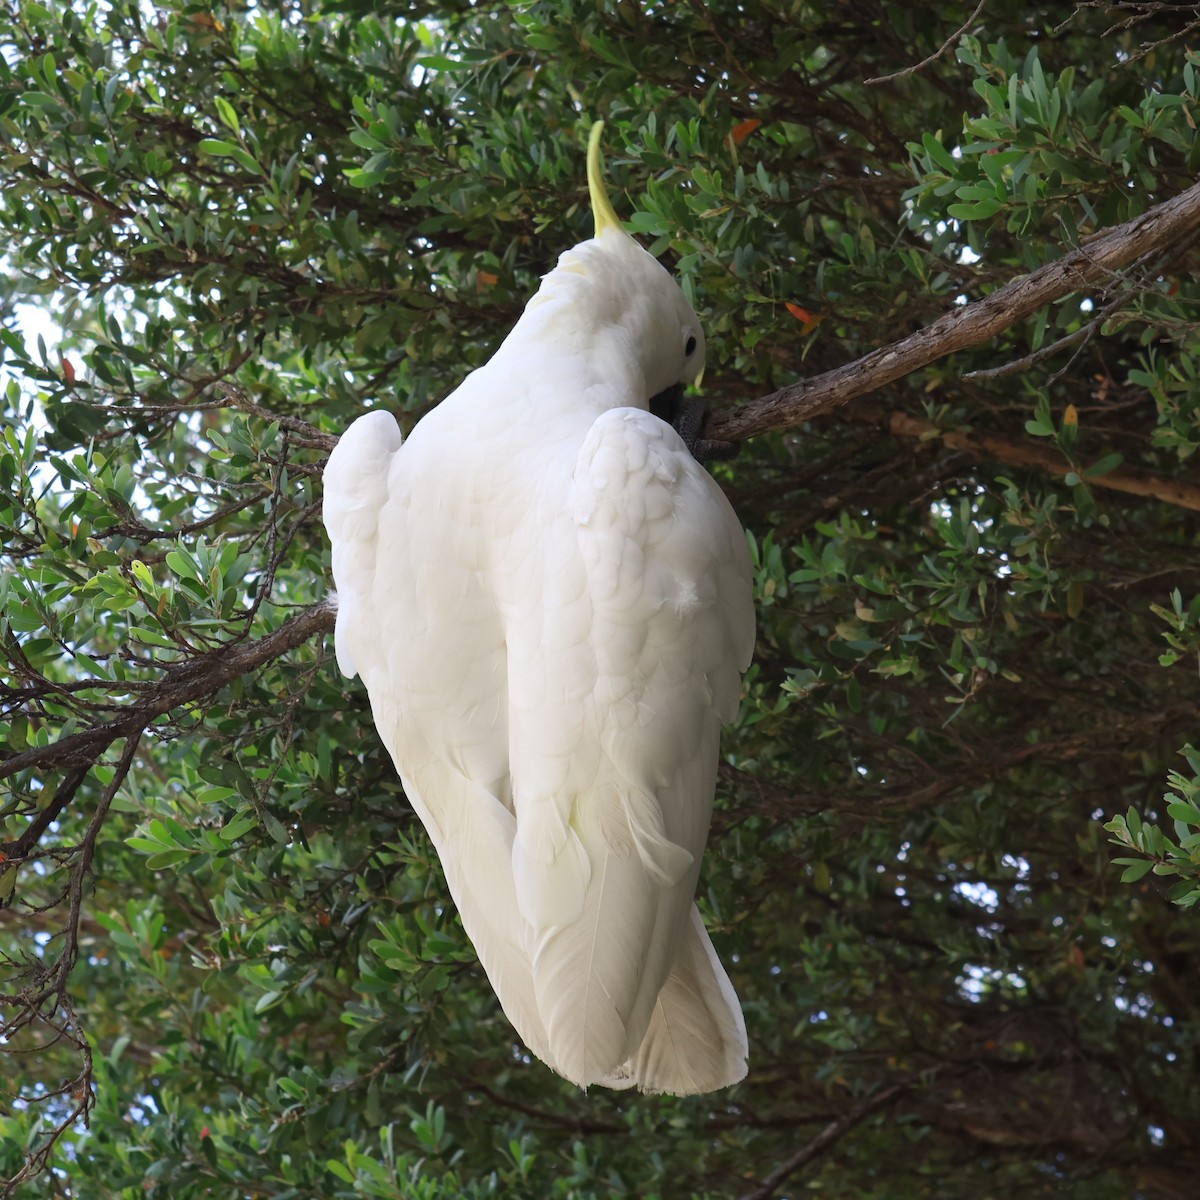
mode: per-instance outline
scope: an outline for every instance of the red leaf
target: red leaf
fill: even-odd
[[[785,306],[791,315],[802,323],[802,333],[806,336],[814,331],[823,320],[822,316],[813,314],[805,308],[797,304],[787,302]]]
[[[732,137],[735,144],[740,144],[762,124],[761,120],[752,118],[743,121],[733,127],[732,133]]]
[[[64,375],[68,385],[74,385],[76,378],[76,371],[71,361],[67,357],[62,357],[62,367]]]

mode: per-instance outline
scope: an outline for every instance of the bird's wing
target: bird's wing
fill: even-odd
[[[528,928],[518,912],[511,863],[511,852],[516,824],[513,815],[494,795],[443,761],[429,759],[415,776],[406,772],[397,756],[397,767],[402,770],[405,792],[432,838],[466,932],[474,946],[504,1013],[528,1048],[552,1069],[561,1070],[552,1054],[535,998],[528,944]],[[426,794],[437,806],[435,810],[424,800]]]
[[[323,517],[332,546],[332,568],[338,600],[334,645],[339,668],[345,675],[353,677],[358,671],[351,645],[365,628],[375,627],[373,600],[380,528],[380,514],[388,498],[388,475],[393,455],[400,449],[402,440],[400,428],[392,415],[379,409],[357,418],[341,437],[330,456],[323,475]]]
[[[471,510],[468,485],[478,479],[456,456],[456,430],[443,428],[445,417],[418,428],[402,450],[396,421],[384,413],[370,413],[354,422],[339,441],[325,470],[324,517],[333,546],[334,581],[339,593],[336,641],[339,665],[346,674],[360,673],[369,693],[376,727],[404,782],[406,795],[432,839],[461,918],[507,1016],[531,1050],[555,1069],[534,998],[526,926],[517,910],[510,859],[515,826],[508,783],[505,650],[503,632],[479,556],[489,534]]]
[[[680,764],[696,754],[716,760],[715,732],[737,714],[741,679],[753,652],[755,626],[750,584],[751,562],[743,529],[723,493],[672,428],[643,410],[626,408],[606,412],[593,425],[578,457],[572,503],[595,616],[594,634],[604,746],[613,761],[661,786],[674,778]],[[698,856],[707,834],[707,812],[698,824],[690,804],[685,812],[664,813],[673,838]]]
[[[513,859],[519,906],[534,930],[533,984],[553,1054],[565,1075],[585,1085],[613,1074],[640,1046],[685,929],[711,813],[720,724],[733,718],[754,638],[749,555],[742,529],[720,490],[670,427],[641,409],[608,410],[592,424],[575,462],[568,506],[581,573],[565,605],[548,602],[538,624],[541,643],[510,654],[514,797],[518,827]],[[560,576],[572,579],[571,553],[562,545]],[[568,693],[547,695],[546,678]],[[592,752],[569,754],[571,740]],[[578,683],[588,694],[570,696]]]

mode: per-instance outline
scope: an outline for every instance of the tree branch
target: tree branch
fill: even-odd
[[[283,429],[296,435],[296,444],[311,448],[318,448],[330,451],[337,445],[338,437],[324,433],[314,425],[299,418],[275,413],[252,401],[242,389],[227,382],[218,380],[216,386],[228,404],[270,423],[275,422]]]
[[[1069,334],[1022,357],[994,367],[976,369],[965,374],[962,379],[975,381],[995,379],[1025,371],[1040,362],[1057,355],[1080,342],[1087,343],[1101,328],[1112,313],[1121,307],[1126,297],[1119,296],[1100,309],[1092,320]],[[1076,359],[1074,354],[1067,365]]]
[[[71,1097],[71,1107],[37,1145],[27,1149],[23,1166],[10,1178],[0,1181],[0,1197],[12,1194],[17,1186],[40,1174],[48,1165],[51,1154],[65,1132],[81,1121],[86,1125],[96,1099],[92,1048],[68,991],[69,977],[77,959],[84,884],[92,867],[97,839],[113,800],[126,779],[139,743],[141,730],[129,737],[113,776],[102,797],[75,852],[79,855],[72,868],[68,891],[69,911],[60,952],[55,962],[36,961],[28,983],[18,994],[0,996],[6,1008],[15,1007],[16,1013],[0,1022],[0,1043],[11,1043],[19,1031],[39,1023],[49,1028],[56,1039],[66,1039],[80,1055],[80,1068],[75,1077],[36,1097],[42,1104],[60,1097]]]
[[[768,1200],[790,1175],[825,1151],[846,1133],[872,1113],[885,1106],[909,1086],[909,1082],[900,1082],[874,1094],[827,1125],[820,1133],[774,1170],[756,1187],[742,1196],[739,1200]]]
[[[16,1175],[0,1182],[0,1197],[45,1169],[55,1145],[68,1129],[87,1118],[95,1099],[91,1049],[69,997],[68,981],[78,954],[78,938],[85,883],[92,865],[97,840],[112,801],[125,780],[142,735],[158,717],[210,694],[334,627],[335,607],[326,601],[297,613],[274,631],[255,641],[221,646],[200,657],[170,664],[158,681],[143,689],[120,717],[70,735],[44,747],[33,747],[0,760],[0,779],[28,769],[59,768],[66,772],[50,799],[13,843],[0,844],[0,862],[13,871],[34,848],[48,827],[72,801],[89,770],[115,741],[125,739],[125,749],[77,848],[67,891],[69,910],[60,953],[54,963],[35,962],[25,986],[16,995],[0,994],[0,1004],[16,1008],[16,1015],[0,1022],[0,1042],[10,1041],[18,1031],[39,1022],[50,1027],[57,1038],[69,1040],[82,1057],[79,1074],[41,1098],[46,1100],[69,1095],[74,1099],[70,1109],[28,1155]]]
[[[1009,465],[1035,467],[1060,476],[1075,472],[1082,474],[1086,468],[1073,463],[1059,450],[1048,445],[959,430],[941,430],[931,422],[894,411],[886,417],[886,429],[896,436],[939,440],[949,448]],[[1155,499],[1174,506],[1200,512],[1200,486],[1147,471],[1118,467],[1102,475],[1085,477],[1087,485]]]
[[[1146,255],[1159,252],[1200,230],[1200,187],[1199,183],[1123,224],[1099,234],[1083,246],[1028,275],[1018,277],[978,301],[953,309],[925,328],[890,346],[882,347],[850,363],[713,416],[703,432],[706,438],[737,442],[765,432],[788,430],[958,351],[989,340],[1050,303],[1105,279]]]
[[[863,81],[867,85],[876,85],[895,80],[917,72],[938,59],[955,43],[962,37],[979,16],[988,0],[980,0],[969,18],[953,33],[944,41],[940,48],[921,61],[908,67],[886,75],[869,78]]]
[[[299,612],[274,631],[256,641],[220,648],[195,659],[170,665],[162,678],[119,718],[70,735],[44,747],[33,747],[0,760],[0,779],[30,768],[89,766],[111,743],[148,727],[154,720],[181,706],[214,693],[237,678],[294,649],[316,635],[331,632],[335,622],[335,607],[326,601]]]

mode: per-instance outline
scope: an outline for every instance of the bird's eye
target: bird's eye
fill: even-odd
[[[685,357],[690,357],[695,352],[697,345],[697,339],[693,336],[689,336],[685,345]]]

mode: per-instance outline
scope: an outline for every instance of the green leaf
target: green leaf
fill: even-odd
[[[156,840],[135,836],[125,838],[125,843],[131,847],[144,853],[156,853],[164,850],[164,843]]]
[[[219,837],[224,841],[229,842],[236,841],[246,832],[258,824],[257,814],[252,810],[246,810],[234,816],[220,831]]]
[[[1100,478],[1110,473],[1124,461],[1124,456],[1119,452],[1112,452],[1100,458],[1083,472],[1085,478]]]
[[[926,133],[922,136],[922,145],[933,162],[952,176],[958,170],[958,165],[952,154],[946,149],[942,143],[934,134]]]
[[[948,206],[947,211],[950,216],[959,220],[969,221],[987,219],[999,212],[1004,206],[1004,201],[993,198],[967,203],[953,203]]]
[[[130,569],[139,582],[145,587],[153,589],[155,585],[152,574],[148,566],[140,560],[135,559],[130,562]]]
[[[1176,800],[1168,805],[1168,815],[1174,819],[1188,824],[1200,826],[1200,808],[1190,802]]]
[[[151,856],[146,861],[146,868],[152,871],[156,871],[168,869],[186,862],[191,858],[191,852],[184,850],[168,850]]]
[[[269,991],[260,996],[256,1002],[254,1008],[255,1014],[260,1014],[268,1010],[277,1004],[283,998],[284,993],[280,991]]]
[[[272,813],[264,811],[262,817],[264,826],[269,836],[276,842],[282,845],[289,844],[291,836],[283,824]]]
[[[173,550],[166,553],[166,564],[177,577],[191,579],[199,583],[200,577],[191,559],[178,551]]]
[[[262,167],[250,153],[237,144],[217,139],[202,139],[199,143],[200,150],[214,156],[231,158],[246,170],[256,174],[264,174]]]
[[[214,96],[213,102],[220,119],[235,135],[240,135],[240,126],[237,115],[232,105],[224,97]],[[224,145],[227,143],[218,143]]]

